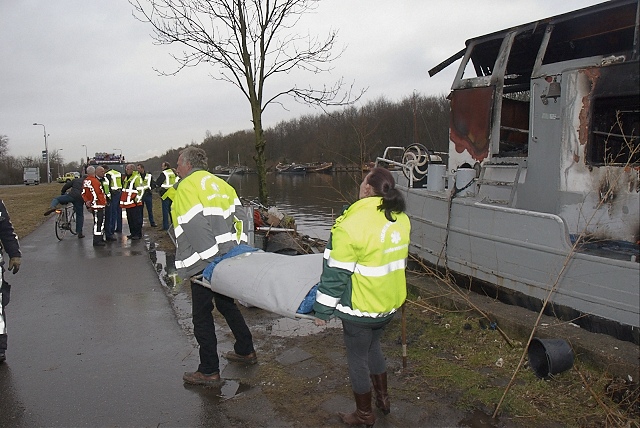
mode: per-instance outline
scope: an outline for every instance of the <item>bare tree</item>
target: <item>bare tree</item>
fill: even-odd
[[[296,69],[316,73],[328,71],[332,61],[342,53],[332,54],[337,34],[332,30],[324,41],[310,35],[302,36],[293,30],[302,15],[316,9],[318,0],[129,0],[135,9],[134,16],[143,22],[150,23],[154,31],[152,36],[156,43],[163,45],[179,44],[186,48],[180,56],[173,55],[179,65],[178,69],[170,73],[159,71],[162,75],[175,74],[184,68],[204,63],[210,63],[219,68],[220,73],[212,78],[234,84],[249,101],[255,139],[255,153],[254,157],[259,178],[259,198],[265,204],[267,200],[265,154],[266,139],[263,132],[262,115],[268,104],[279,103],[282,96],[290,96],[301,102],[323,106],[344,105],[357,101],[362,93],[352,98],[350,85],[346,90],[342,78],[332,86],[317,89],[294,86],[269,95],[264,94],[266,80],[277,75],[287,74]]]

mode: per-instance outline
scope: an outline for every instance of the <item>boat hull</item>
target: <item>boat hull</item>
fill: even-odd
[[[435,266],[448,268],[456,273],[469,276],[544,301],[552,290],[550,301],[554,304],[568,307],[584,314],[592,315],[623,324],[637,330],[640,326],[640,276],[639,263],[629,260],[620,260],[574,251],[566,225],[562,219],[555,215],[487,204],[473,197],[456,197],[449,203],[448,193],[405,187],[404,192],[407,202],[407,212],[412,222],[411,252]]]

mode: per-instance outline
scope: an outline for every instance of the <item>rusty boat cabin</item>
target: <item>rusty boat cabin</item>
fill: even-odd
[[[613,0],[587,8],[468,40],[465,49],[428,72],[433,75],[448,65],[462,58],[449,98],[451,105],[448,170],[453,172],[463,164],[489,175],[492,165],[519,165],[522,174],[516,184],[518,190],[496,200],[509,206],[557,214],[564,218],[573,234],[588,229],[587,236],[600,241],[610,239],[637,245],[640,241],[639,191],[640,151],[640,70],[638,58],[640,9],[638,0]],[[485,175],[478,186],[492,187]]]
[[[407,207],[413,223],[411,250],[426,261],[507,289],[543,300],[556,273],[558,283],[552,299],[555,315],[564,307],[587,324],[580,314],[590,314],[599,320],[612,321],[622,326],[624,339],[638,343],[640,316],[638,312],[640,220],[640,77],[638,56],[640,11],[639,0],[615,0],[467,40],[465,48],[428,72],[432,76],[451,64],[460,62],[449,97],[451,107],[448,157],[443,179],[447,188],[440,192],[429,191],[428,185],[407,180]],[[473,190],[469,197],[454,197],[448,210],[445,203],[460,170],[475,170]],[[566,254],[575,254],[569,262]],[[596,326],[593,331],[607,330]]]

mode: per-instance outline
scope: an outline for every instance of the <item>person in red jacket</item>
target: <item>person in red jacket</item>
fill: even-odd
[[[83,181],[82,197],[87,208],[92,212],[94,217],[93,240],[93,246],[104,246],[103,236],[104,212],[107,200],[103,188],[101,181],[96,176],[96,170],[103,175],[104,171],[102,166],[96,167],[90,165],[87,169],[87,175]]]

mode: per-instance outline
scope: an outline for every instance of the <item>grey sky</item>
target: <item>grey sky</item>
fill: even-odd
[[[79,160],[85,153],[84,143],[90,156],[97,151],[113,152],[118,147],[130,161],[142,160],[192,142],[201,143],[207,131],[224,134],[251,127],[249,106],[237,88],[227,83],[210,79],[215,68],[206,65],[184,70],[174,77],[160,77],[152,69],[174,70],[176,63],[169,55],[169,48],[152,45],[151,28],[131,17],[132,8],[126,0],[0,0],[0,134],[9,136],[9,153],[15,156],[39,156],[44,147],[43,128],[32,123],[45,123],[50,151],[59,150],[65,160]],[[428,78],[428,70],[464,47],[466,39],[594,4],[599,0],[395,0],[323,0],[315,13],[299,23],[301,31],[324,36],[330,28],[339,30],[338,45],[347,47],[330,74],[312,75],[297,73],[286,77],[300,85],[331,83],[343,76],[347,82],[355,81],[355,88],[369,88],[359,105],[383,96],[394,102],[414,92],[437,95],[448,93],[455,65],[432,78]],[[287,119],[320,112],[284,98],[286,110],[275,104],[266,109],[263,126],[267,128]],[[272,81],[272,90],[288,82]]]

